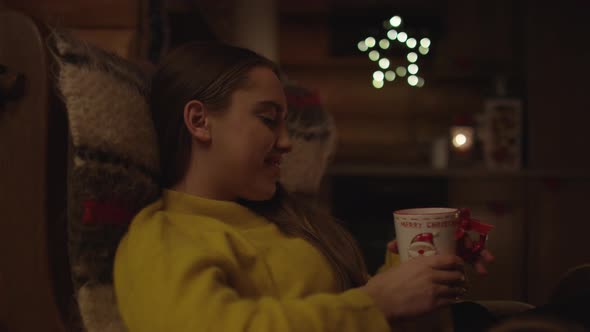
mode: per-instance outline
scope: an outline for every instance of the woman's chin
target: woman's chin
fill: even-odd
[[[244,195],[240,196],[244,199],[251,201],[266,201],[272,199],[275,194],[277,189],[276,187],[276,183],[271,186],[263,187],[259,187],[254,190],[250,191]]]

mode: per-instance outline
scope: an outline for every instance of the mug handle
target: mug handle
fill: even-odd
[[[471,211],[467,208],[459,209],[459,226],[454,237],[458,242],[458,255],[468,262],[473,264],[477,259],[481,252],[485,247],[486,242],[489,232],[493,229],[492,225],[484,223],[478,220],[471,218]],[[468,231],[474,231],[480,234],[479,239],[473,243],[471,248],[467,248],[465,244],[464,237],[469,236]]]

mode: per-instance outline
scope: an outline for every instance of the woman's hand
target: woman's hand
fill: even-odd
[[[473,264],[475,270],[480,274],[487,274],[487,270],[485,265],[494,261],[494,257],[490,251],[484,248],[481,252],[477,260]],[[387,249],[393,253],[399,255],[399,251],[397,243],[397,240],[393,240],[387,243]],[[472,241],[469,236],[463,237],[465,244],[465,248],[472,248]]]
[[[483,275],[487,274],[487,270],[485,264],[493,262],[495,258],[489,250],[483,249],[480,253],[476,261],[472,263],[474,268],[478,273]],[[472,241],[469,236],[464,236],[463,238],[465,242],[465,248],[469,249],[473,247]]]
[[[360,289],[365,291],[375,302],[389,320],[412,317],[427,313],[442,306],[450,304],[465,293],[463,285],[465,278],[463,272],[463,260],[455,255],[436,255],[411,260],[377,275],[370,279],[368,283]]]

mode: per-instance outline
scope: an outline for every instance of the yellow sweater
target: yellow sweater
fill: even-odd
[[[142,210],[133,221],[117,252],[114,269],[115,289],[120,313],[130,332],[169,331],[254,331],[258,332],[273,331],[351,331],[390,331],[389,326],[383,315],[365,293],[357,289],[338,293],[333,271],[323,255],[303,239],[285,237],[274,224],[236,203],[210,200],[172,191],[165,191],[161,199]]]

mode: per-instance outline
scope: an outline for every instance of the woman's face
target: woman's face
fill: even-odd
[[[220,181],[221,187],[229,199],[265,200],[269,199],[274,195],[280,175],[280,166],[283,154],[290,152],[291,146],[285,121],[286,111],[286,99],[282,84],[272,70],[264,67],[256,67],[249,72],[247,85],[232,94],[231,101],[229,108],[219,113],[210,113],[211,135],[211,147],[214,158],[216,171],[216,181]]]

